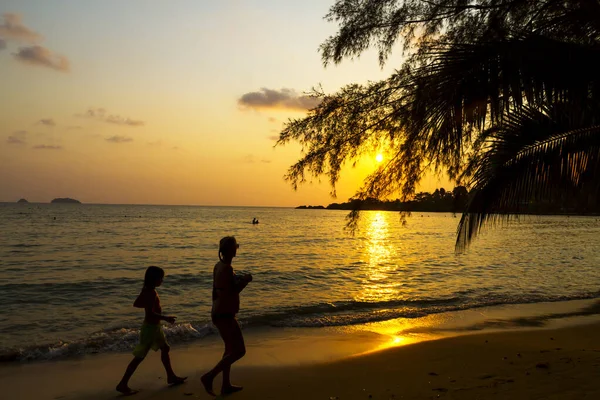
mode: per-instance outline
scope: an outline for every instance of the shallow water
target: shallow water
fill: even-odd
[[[178,325],[167,330],[171,342],[203,338],[212,332],[209,321],[212,268],[217,259],[217,242],[222,236],[234,234],[241,245],[233,266],[237,269],[252,272],[255,279],[243,293],[240,318],[245,326],[300,327],[339,326],[401,318],[411,318],[443,312],[500,304],[516,304],[600,297],[600,222],[597,217],[573,217],[555,216],[523,217],[517,222],[487,230],[464,255],[453,252],[457,219],[450,214],[412,213],[404,227],[397,212],[364,212],[357,235],[352,236],[344,230],[346,212],[330,210],[299,210],[283,208],[86,205],[46,204],[1,204],[0,209],[0,339],[2,357],[31,359],[59,357],[84,352],[103,352],[129,349],[137,338],[137,328],[144,315],[131,306],[141,287],[145,267],[156,264],[166,269],[165,284],[158,289],[165,312],[178,316]],[[261,221],[257,226],[250,223],[255,216]]]

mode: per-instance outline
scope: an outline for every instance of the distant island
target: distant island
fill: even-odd
[[[404,201],[399,199],[393,200],[382,200],[371,198],[365,200],[351,199],[343,203],[332,203],[325,207],[304,205],[295,208],[298,209],[311,209],[358,210],[417,212],[434,212],[461,213],[465,210],[469,196],[469,190],[463,186],[457,186],[452,191],[448,191],[443,188],[436,189],[433,193],[425,192],[417,193],[412,199]],[[541,201],[532,201],[520,204],[513,212],[517,214],[567,215],[600,215],[600,201],[591,202],[587,199],[574,199],[566,198],[560,204]]]
[[[51,203],[61,203],[76,204],[80,204],[82,203],[78,200],[69,198],[56,198],[52,200]]]
[[[18,200],[17,203],[29,203],[26,199],[22,198]]]

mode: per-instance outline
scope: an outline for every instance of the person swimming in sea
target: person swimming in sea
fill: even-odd
[[[257,218],[253,218],[252,223],[253,224],[258,224],[259,222]]]
[[[213,282],[211,318],[225,344],[225,351],[222,358],[214,368],[201,377],[201,381],[206,391],[214,397],[213,386],[213,380],[219,373],[223,372],[221,394],[225,395],[242,390],[241,386],[232,385],[230,379],[231,365],[245,355],[246,351],[244,340],[236,315],[239,311],[239,294],[252,280],[252,274],[237,275],[232,268],[232,260],[236,256],[239,245],[233,235],[221,239],[219,246],[219,261],[215,266],[213,272]]]
[[[116,390],[124,394],[129,395],[139,392],[130,388],[128,384],[131,377],[151,349],[155,351],[161,349],[161,360],[167,374],[167,384],[172,385],[184,383],[187,377],[180,377],[175,374],[172,368],[169,353],[170,347],[166,340],[161,324],[162,319],[174,325],[176,317],[162,315],[162,310],[159,297],[155,288],[162,284],[165,274],[162,268],[155,266],[151,266],[147,268],[144,279],[144,285],[139,295],[134,303],[134,307],[145,309],[145,317],[140,332],[140,340],[133,352],[134,358],[129,364],[122,379],[117,386]]]

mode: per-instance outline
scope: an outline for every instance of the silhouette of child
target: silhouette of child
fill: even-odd
[[[201,381],[208,393],[214,396],[213,387],[213,380],[219,373],[223,372],[221,394],[225,395],[239,391],[243,387],[231,385],[230,374],[231,365],[244,356],[246,351],[243,336],[239,325],[236,319],[236,315],[239,311],[239,294],[252,280],[252,275],[248,274],[242,275],[236,275],[231,265],[232,259],[236,256],[239,245],[234,237],[230,236],[221,239],[219,247],[219,261],[215,266],[213,272],[213,291],[212,295],[213,303],[211,314],[213,324],[216,326],[225,344],[225,352],[222,358],[213,369],[201,377]]]
[[[154,266],[149,266],[146,271],[144,281],[144,286],[134,303],[134,307],[145,309],[145,318],[140,331],[140,341],[133,351],[134,358],[128,366],[122,379],[117,386],[116,390],[124,394],[130,395],[139,392],[136,390],[132,390],[128,385],[129,380],[137,368],[146,356],[150,349],[156,350],[161,349],[161,360],[165,368],[167,375],[167,381],[169,385],[182,384],[188,377],[178,377],[174,372],[172,368],[169,353],[170,347],[167,342],[164,333],[160,324],[161,319],[174,325],[176,317],[170,316],[163,316],[159,298],[155,288],[161,286],[165,274],[162,268]]]

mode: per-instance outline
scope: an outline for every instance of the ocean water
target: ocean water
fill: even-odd
[[[397,212],[363,212],[359,230],[353,235],[344,230],[346,212],[333,210],[298,210],[286,208],[100,205],[36,204],[0,204],[0,360],[30,360],[59,358],[79,354],[130,350],[135,343],[144,312],[131,306],[142,285],[144,271],[148,265],[159,265],[167,271],[163,286],[158,289],[165,313],[178,316],[178,323],[165,329],[171,343],[201,339],[215,333],[210,322],[212,268],[217,260],[218,239],[226,235],[235,235],[241,245],[233,268],[252,273],[255,279],[242,293],[240,320],[246,330],[253,327],[313,327],[349,325],[400,318],[414,318],[436,313],[495,305],[546,302],[600,297],[600,221],[597,217],[523,216],[516,222],[486,230],[465,254],[454,254],[454,242],[458,216],[440,213],[413,213],[403,225]],[[250,223],[254,216],[261,221],[257,226]]]

